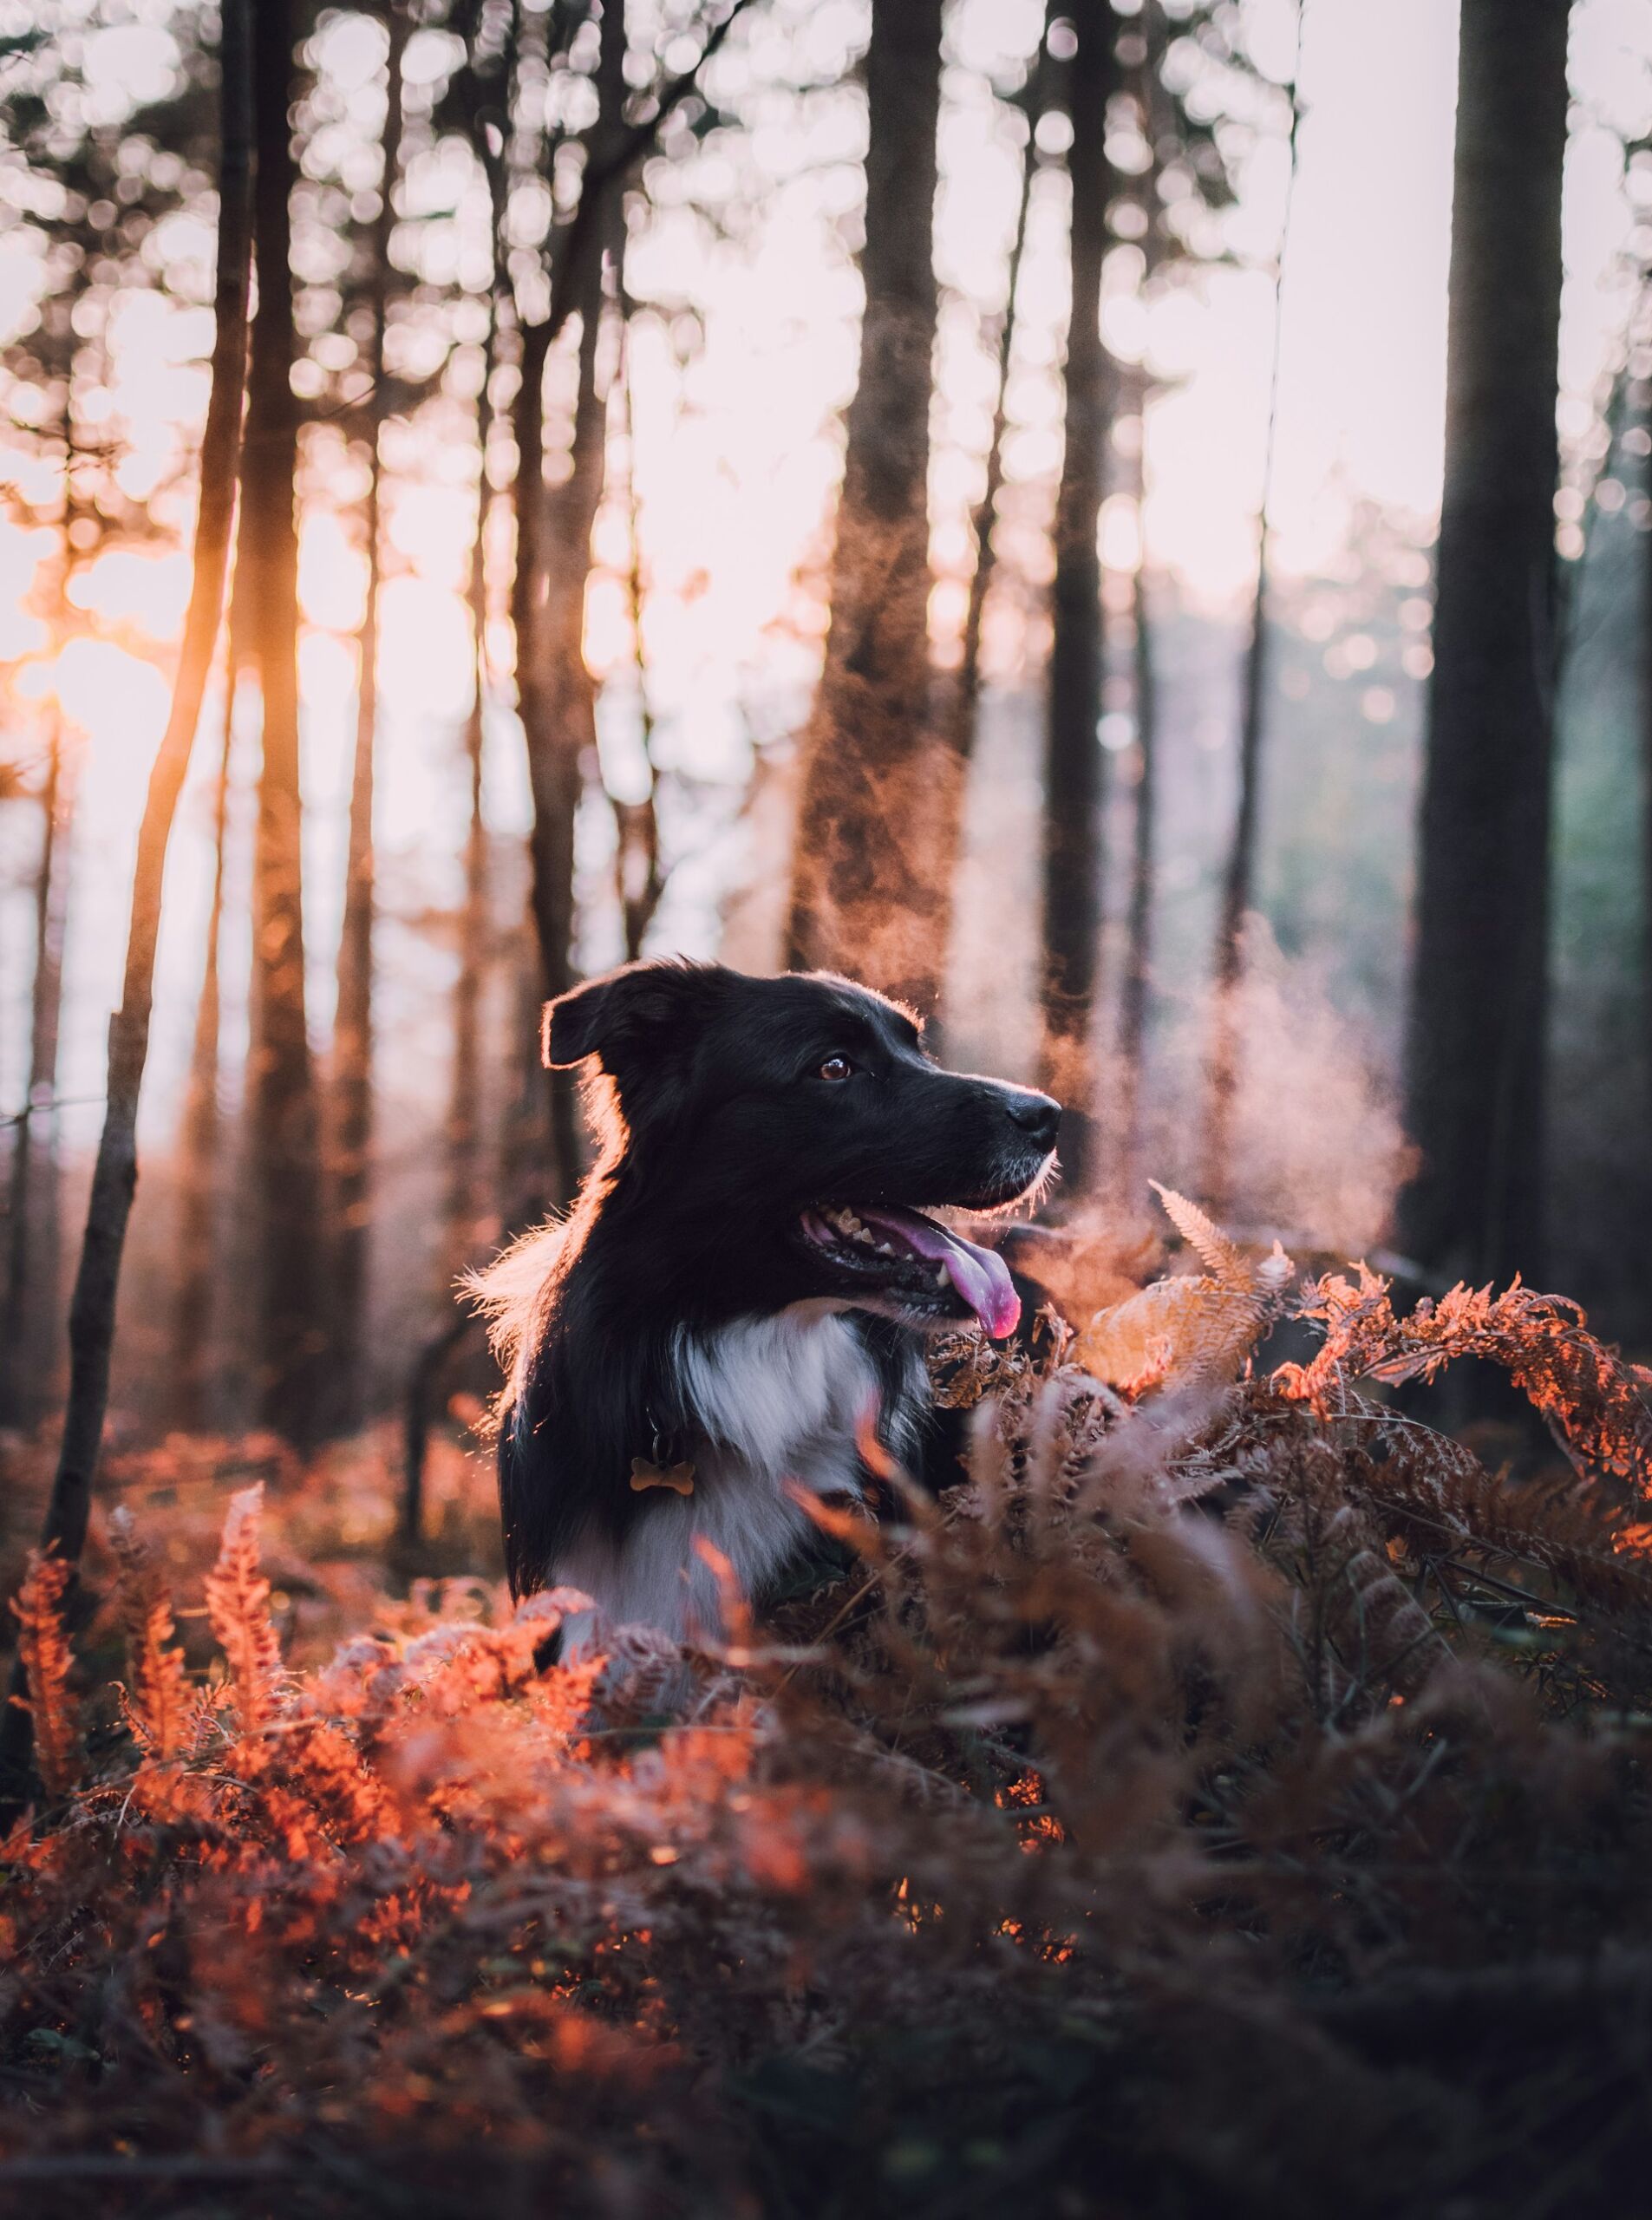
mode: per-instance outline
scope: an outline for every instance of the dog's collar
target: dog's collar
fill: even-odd
[[[686,1498],[694,1492],[695,1466],[686,1430],[662,1428],[652,1410],[644,1406],[650,1436],[649,1453],[631,1459],[630,1484],[632,1492],[640,1493],[657,1488],[668,1489]]]

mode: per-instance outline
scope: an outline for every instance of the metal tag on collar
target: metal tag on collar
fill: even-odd
[[[668,1465],[638,1456],[631,1460],[630,1485],[632,1492],[640,1492],[656,1488],[667,1489],[686,1498],[693,1494],[695,1467],[691,1460]]]

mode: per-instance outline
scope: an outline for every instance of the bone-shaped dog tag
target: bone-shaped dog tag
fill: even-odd
[[[640,1492],[656,1488],[669,1489],[686,1498],[694,1492],[694,1464],[686,1461],[665,1467],[643,1457],[636,1457],[631,1461],[630,1485],[632,1492]]]

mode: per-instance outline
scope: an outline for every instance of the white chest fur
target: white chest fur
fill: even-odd
[[[686,1498],[661,1490],[618,1546],[592,1535],[567,1551],[555,1570],[558,1581],[585,1590],[613,1622],[650,1623],[677,1637],[694,1629],[715,1629],[721,1619],[717,1579],[695,1546],[702,1538],[727,1558],[742,1590],[748,1596],[763,1587],[812,1530],[792,1491],[798,1486],[819,1495],[861,1493],[855,1433],[878,1409],[878,1381],[871,1361],[845,1317],[823,1305],[808,1303],[773,1316],[744,1319],[706,1335],[682,1332],[675,1352],[682,1400],[703,1439],[695,1450],[694,1492]]]

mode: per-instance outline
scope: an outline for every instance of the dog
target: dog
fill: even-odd
[[[499,1410],[498,1468],[506,1566],[514,1596],[556,1584],[584,1591],[611,1622],[648,1623],[678,1639],[721,1626],[719,1557],[754,1601],[815,1532],[800,1496],[861,1498],[866,1484],[865,1427],[898,1460],[913,1457],[930,1407],[923,1337],[971,1318],[1000,1339],[1016,1328],[1020,1300],[1000,1257],[924,1213],[938,1206],[984,1213],[1035,1198],[1054,1172],[1060,1105],[1041,1093],[937,1068],[908,1012],[870,989],[829,973],[752,977],[716,964],[665,958],[634,963],[582,985],[546,1006],[542,1051],[551,1068],[582,1068],[597,1155],[571,1212],[518,1242],[472,1283],[508,1378]]]

